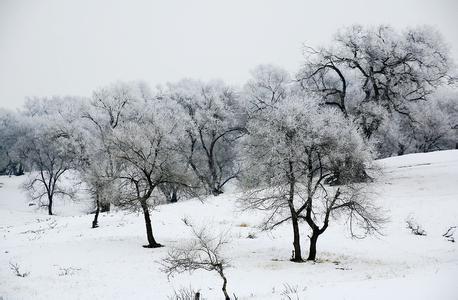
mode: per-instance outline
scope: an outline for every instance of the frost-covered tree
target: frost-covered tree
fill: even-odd
[[[55,97],[51,98],[34,98],[27,101],[25,106],[23,124],[25,129],[24,133],[18,140],[15,146],[16,155],[27,164],[28,169],[32,171],[29,179],[24,186],[29,193],[33,200],[37,200],[41,206],[47,207],[49,215],[53,215],[53,202],[56,197],[73,197],[73,189],[62,182],[63,176],[75,167],[76,163],[81,155],[83,145],[80,137],[73,126],[73,109],[78,109],[79,98],[64,98]]]
[[[454,147],[456,142],[455,131],[454,126],[456,126],[458,111],[458,98],[448,103],[446,101],[440,101],[439,98],[424,104],[415,106],[412,114],[415,120],[416,120],[413,125],[413,132],[415,143],[415,152],[427,152],[446,149],[450,149]]]
[[[183,122],[186,122],[187,142],[181,152],[186,158],[190,167],[203,185],[207,192],[216,195],[221,194],[226,183],[237,177],[239,170],[236,162],[235,143],[244,132],[243,115],[235,91],[220,81],[214,81],[206,83],[192,80],[183,80],[174,84],[169,84],[163,96],[177,103],[183,108],[187,115]]]
[[[14,175],[18,176],[24,174],[24,167],[20,160],[14,154],[14,146],[20,136],[23,135],[23,128],[20,124],[20,116],[16,113],[6,110],[0,109],[0,175]]]
[[[421,27],[398,32],[387,26],[379,26],[375,28],[367,28],[360,26],[353,26],[338,33],[335,37],[332,46],[315,49],[306,47],[306,61],[297,77],[304,89],[320,97],[325,104],[338,108],[346,117],[351,116],[359,126],[367,138],[371,138],[377,131],[386,118],[390,118],[391,114],[398,114],[409,119],[413,118],[411,112],[411,103],[421,103],[428,100],[437,87],[449,83],[453,80],[451,76],[453,65],[446,46],[439,33],[428,27]]]
[[[280,101],[284,100],[288,95],[292,81],[290,74],[280,67],[272,65],[258,65],[251,73],[252,77],[245,85],[243,90],[244,98],[248,107],[248,114],[257,112],[266,108],[270,108],[276,105]]]
[[[110,143],[113,147],[113,156],[122,164],[116,182],[118,197],[116,205],[122,208],[141,210],[144,215],[148,244],[143,247],[151,248],[162,247],[154,238],[151,222],[150,208],[162,202],[162,195],[159,190],[159,186],[164,183],[186,184],[187,180],[186,164],[178,154],[178,144],[184,137],[180,116],[182,112],[180,107],[163,99],[154,99],[150,101],[137,103],[134,109],[135,115],[130,120],[118,125],[112,132],[110,136]]]
[[[321,107],[317,102],[309,98],[293,86],[283,83],[284,96],[279,100],[251,113],[247,126],[248,134],[243,141],[244,164],[243,183],[246,191],[243,198],[248,207],[267,211],[268,215],[264,223],[264,229],[271,229],[283,223],[292,221],[294,254],[292,260],[296,262],[302,262],[299,221],[304,221],[311,227],[309,260],[315,260],[317,239],[328,227],[331,217],[341,215],[348,217],[350,228],[356,223],[360,224],[369,232],[376,230],[381,219],[370,201],[361,196],[362,184],[357,187],[352,184],[354,173],[359,171],[361,165],[368,167],[372,158],[371,147],[367,145],[353,124],[333,108]],[[326,179],[336,176],[338,172],[340,180],[338,187],[325,184]],[[267,97],[261,102],[266,102],[273,98]]]
[[[85,159],[79,167],[80,172],[84,180],[89,187],[94,198],[95,208],[95,216],[93,224],[97,226],[97,218],[100,211],[105,212],[110,210],[110,204],[116,201],[116,195],[109,192],[112,188],[113,181],[117,178],[119,172],[120,164],[113,153],[113,146],[108,138],[117,127],[128,121],[132,118],[133,105],[151,98],[152,94],[147,85],[140,82],[117,82],[107,86],[99,88],[94,91],[91,99],[82,109],[81,129],[87,145],[85,153]]]
[[[448,149],[452,149],[456,147],[457,139],[456,121],[458,118],[458,95],[450,91],[437,93],[429,101],[418,104],[411,105],[410,112],[411,120],[398,115],[392,115],[390,119],[384,120],[374,138],[377,142],[379,156],[384,157],[419,152],[425,152]]]

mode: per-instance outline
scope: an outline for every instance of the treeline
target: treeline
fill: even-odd
[[[328,47],[315,48],[305,47],[304,61],[295,75],[272,65],[262,65],[253,70],[251,78],[242,88],[230,86],[221,81],[205,82],[187,79],[152,89],[143,82],[124,83],[120,82],[95,90],[90,99],[73,97],[29,98],[20,112],[0,111],[0,173],[21,175],[25,170],[34,172],[25,186],[33,199],[53,213],[53,202],[56,197],[73,197],[74,191],[63,183],[63,177],[70,172],[77,172],[94,199],[95,215],[92,227],[97,227],[99,211],[108,211],[111,205],[124,209],[141,210],[144,216],[148,243],[145,247],[159,247],[152,230],[150,209],[158,204],[196,196],[222,194],[227,183],[235,180],[246,192],[244,198],[248,207],[267,210],[265,228],[272,228],[284,222],[292,222],[294,237],[294,261],[301,261],[299,221],[305,221],[311,229],[309,259],[315,260],[317,238],[327,229],[332,216],[347,216],[352,231],[359,224],[362,232],[351,232],[356,235],[377,231],[383,219],[365,195],[362,183],[371,180],[367,171],[374,158],[455,148],[457,143],[458,93],[453,88],[456,73],[445,43],[437,32],[429,28],[418,28],[398,32],[389,27],[368,28],[353,26],[338,33]]]

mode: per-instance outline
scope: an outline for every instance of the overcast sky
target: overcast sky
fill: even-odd
[[[388,24],[398,28],[426,24],[436,26],[450,44],[453,56],[458,62],[458,0],[452,0],[324,0],[304,1],[232,0],[228,1],[206,0],[160,0],[113,1],[79,0],[75,1],[51,0],[0,0],[0,108],[18,108],[27,96],[74,95],[89,96],[94,88],[119,80],[144,80],[152,85],[178,80],[183,77],[192,77],[206,80],[214,78],[220,78],[232,84],[241,84],[249,77],[249,70],[260,63],[274,63],[294,72],[300,64],[303,43],[315,46],[328,42],[339,28],[356,23],[369,25]]]

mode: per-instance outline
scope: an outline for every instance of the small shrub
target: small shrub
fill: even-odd
[[[183,287],[182,287],[177,290],[174,290],[173,295],[169,296],[168,297],[169,300],[203,300],[203,298],[200,298],[200,291],[196,290],[194,290],[191,286],[187,288]]]
[[[407,220],[406,219],[407,228],[411,230],[411,232],[415,235],[422,236],[426,236],[427,234],[425,230],[417,223],[411,218]]]
[[[446,241],[449,241],[453,243],[455,242],[454,234],[457,227],[458,226],[452,226],[448,228],[448,229],[442,236],[448,240]]]
[[[10,262],[9,265],[10,265],[10,269],[13,271],[16,276],[24,278],[25,277],[26,277],[31,273],[29,272],[21,272],[20,269],[20,265],[19,267],[18,263],[14,263]]]

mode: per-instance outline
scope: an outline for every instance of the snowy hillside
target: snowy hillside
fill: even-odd
[[[446,240],[442,235],[449,227],[458,225],[458,150],[416,154],[379,160],[383,173],[373,184],[377,204],[384,208],[389,221],[383,228],[383,236],[374,236],[359,240],[351,238],[344,226],[335,220],[318,242],[318,262],[294,263],[289,261],[292,248],[291,225],[285,224],[270,232],[261,232],[256,228],[263,216],[262,212],[241,211],[237,202],[238,193],[207,198],[204,202],[193,200],[162,206],[152,213],[153,227],[157,240],[166,246],[158,249],[146,249],[141,247],[145,242],[143,215],[120,212],[101,213],[99,229],[91,229],[92,215],[85,214],[90,208],[84,199],[78,204],[60,203],[56,205],[56,216],[47,216],[44,211],[36,211],[19,188],[25,177],[0,177],[0,299],[165,299],[182,287],[200,290],[204,299],[221,299],[220,280],[215,274],[202,271],[181,274],[170,279],[161,271],[160,261],[166,254],[170,246],[180,245],[191,238],[189,230],[180,219],[184,217],[199,224],[206,224],[216,231],[230,230],[231,241],[224,249],[224,254],[230,261],[231,267],[227,271],[229,293],[237,295],[238,299],[458,299],[458,244]],[[426,236],[413,235],[406,227],[406,219],[413,219],[427,232]],[[10,264],[18,264],[21,273],[30,272],[26,277],[17,277],[10,268]],[[308,250],[304,225],[303,250]]]

